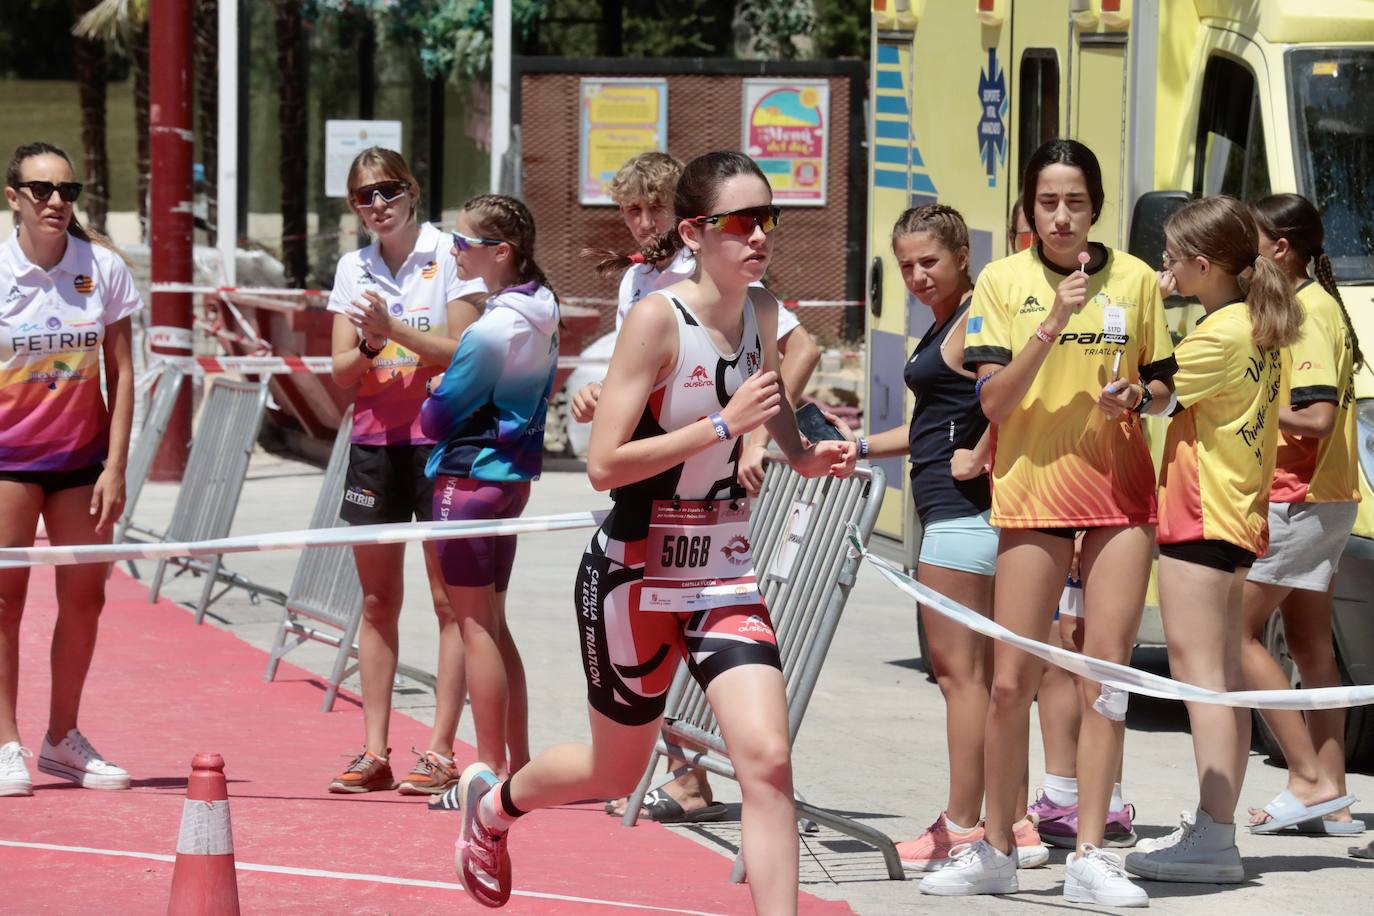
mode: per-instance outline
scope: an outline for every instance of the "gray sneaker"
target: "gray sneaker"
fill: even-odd
[[[1155,841],[1150,851],[1132,853],[1125,858],[1125,870],[1134,875],[1153,880],[1199,883],[1239,883],[1245,880],[1245,872],[1235,840],[1235,824],[1216,824],[1206,812],[1199,808],[1190,824],[1186,819],[1177,831],[1164,839],[1169,842]]]
[[[0,796],[32,796],[32,779],[23,758],[34,756],[30,750],[21,746],[18,741],[11,741],[0,746]]]
[[[1171,833],[1162,837],[1139,839],[1135,848],[1137,852],[1150,852],[1173,845],[1179,842],[1184,834],[1193,828],[1194,816],[1193,812],[1181,811],[1179,815],[1179,826]]]

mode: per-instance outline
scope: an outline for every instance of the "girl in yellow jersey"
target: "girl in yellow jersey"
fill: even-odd
[[[1278,440],[1280,407],[1288,381],[1287,348],[1298,338],[1303,316],[1289,282],[1275,262],[1260,254],[1257,228],[1245,204],[1231,197],[1214,197],[1186,204],[1167,222],[1164,262],[1180,293],[1197,297],[1207,314],[1177,348],[1176,411],[1166,437],[1159,491],[1160,603],[1172,674],[1181,681],[1217,691],[1241,690],[1242,595],[1247,569],[1266,550],[1268,494]],[[1155,880],[1221,883],[1243,882],[1245,875],[1235,841],[1234,815],[1251,742],[1249,709],[1189,702],[1188,709],[1200,789],[1200,805],[1175,833],[1126,858],[1128,872]]]
[[[1359,499],[1354,377],[1364,360],[1333,276],[1330,260],[1323,251],[1324,234],[1320,214],[1310,201],[1294,193],[1265,197],[1252,207],[1260,232],[1260,251],[1284,269],[1305,314],[1302,337],[1290,347],[1292,365],[1291,406],[1280,409],[1280,440],[1269,502],[1269,551],[1252,567],[1243,591],[1247,636],[1243,657],[1245,683],[1251,689],[1286,689],[1291,683],[1259,640],[1276,607],[1281,608],[1287,645],[1307,687],[1338,686],[1341,682],[1332,650],[1332,589],[1336,567],[1354,523]],[[1270,833],[1292,826],[1320,833],[1358,834],[1365,826],[1350,816],[1345,788],[1344,709],[1308,712],[1263,710],[1265,721],[1283,749],[1289,772],[1287,788],[1261,810],[1252,810],[1251,832]]]
[[[1170,399],[1174,361],[1155,272],[1138,259],[1086,239],[1105,202],[1100,167],[1092,151],[1073,140],[1054,140],[1042,146],[1027,162],[1022,201],[1038,241],[1032,248],[988,265],[977,281],[966,325],[964,365],[976,372],[982,411],[995,426],[991,525],[1000,528],[993,617],[1016,632],[1044,642],[1072,560],[1076,532],[1084,531],[1081,567],[1088,621],[1083,650],[1088,656],[1127,662],[1138,627],[1153,547],[1155,476],[1137,414],[1163,411]],[[985,838],[921,883],[922,892],[949,895],[1014,893],[1018,888],[1012,824],[1027,810],[1022,778],[1026,769],[1030,705],[1044,665],[1026,653],[998,643],[985,732]],[[1117,855],[1102,850],[1124,730],[1125,695],[1103,696],[1098,683],[1080,683],[1083,717],[1078,755],[1078,847],[1068,860],[1064,895],[1071,901],[1117,906],[1147,906],[1149,897],[1126,878]]]

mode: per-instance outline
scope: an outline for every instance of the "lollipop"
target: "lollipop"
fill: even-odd
[[[1090,253],[1085,250],[1081,252],[1077,255],[1077,259],[1080,266],[1080,271],[1086,274],[1086,267],[1091,259]]]

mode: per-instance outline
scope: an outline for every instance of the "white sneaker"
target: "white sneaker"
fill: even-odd
[[[1119,855],[1085,844],[1081,855],[1071,852],[1066,861],[1064,896],[1067,901],[1115,907],[1145,907],[1149,905],[1149,898],[1146,892],[1128,879]]]
[[[0,746],[0,796],[32,796],[32,779],[23,758],[34,756],[30,750],[21,746],[18,741],[12,741]]]
[[[130,780],[127,771],[104,759],[77,729],[73,729],[54,747],[45,735],[37,766],[40,771],[69,780],[85,788],[118,790],[130,788]]]
[[[1157,840],[1150,851],[1132,853],[1125,859],[1125,869],[1132,874],[1154,880],[1202,883],[1239,883],[1245,881],[1245,872],[1235,840],[1235,824],[1216,824],[1206,812],[1199,808],[1191,824],[1185,819],[1179,830],[1164,839],[1173,841],[1166,845]]]
[[[1194,822],[1194,816],[1192,812],[1182,811],[1179,815],[1179,825],[1174,831],[1167,835],[1155,838],[1145,838],[1138,840],[1135,848],[1136,852],[1146,853],[1171,846],[1179,842],[1186,833],[1192,829]]]
[[[920,891],[926,894],[946,896],[962,896],[982,894],[1010,894],[1019,891],[1016,860],[1011,856],[1000,852],[982,839],[970,844],[961,844],[950,851],[949,863],[921,880]]]

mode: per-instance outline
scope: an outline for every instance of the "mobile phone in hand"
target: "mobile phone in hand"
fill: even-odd
[[[827,440],[844,440],[845,438],[838,428],[832,424],[826,419],[817,405],[813,403],[807,403],[795,411],[799,430],[812,444]]]

